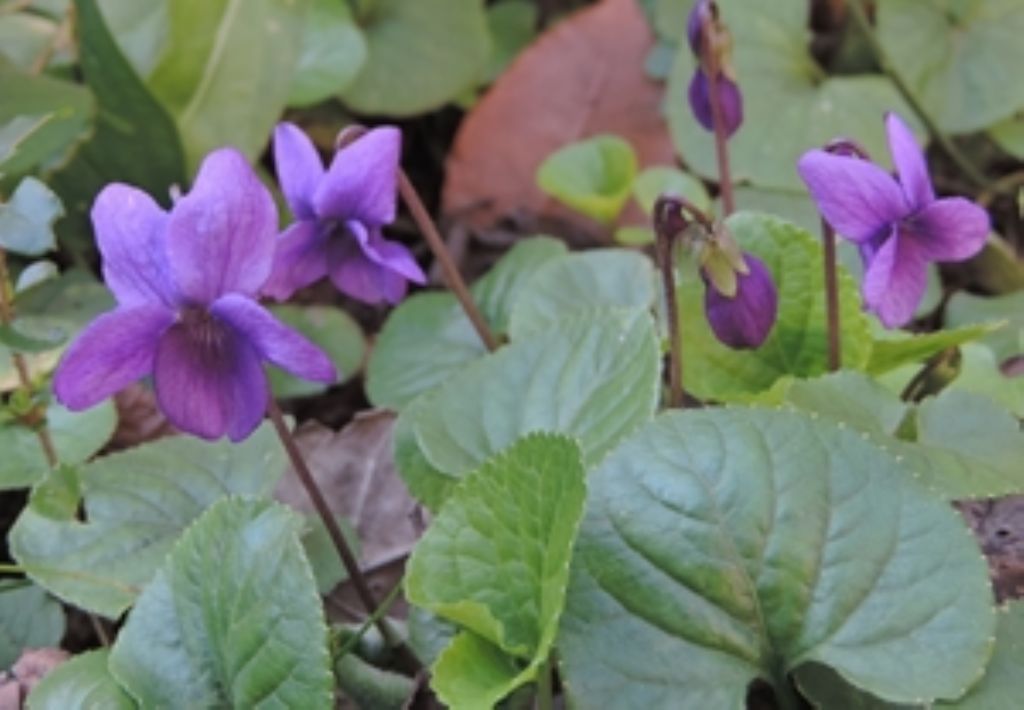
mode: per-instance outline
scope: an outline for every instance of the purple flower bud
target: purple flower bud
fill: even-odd
[[[747,252],[743,256],[748,273],[736,272],[736,294],[731,297],[719,291],[702,268],[701,274],[705,284],[705,311],[709,324],[719,341],[734,349],[751,349],[759,347],[766,339],[775,322],[777,313],[777,292],[770,273],[764,263]]]
[[[718,75],[717,85],[726,137],[731,137],[739,128],[743,120],[743,106],[742,95],[737,84],[723,73]],[[689,87],[688,96],[692,111],[700,124],[708,131],[714,131],[714,121],[710,95],[710,82],[703,69],[698,66]]]
[[[697,0],[693,6],[688,16],[687,25],[687,36],[692,52],[699,58],[701,54],[701,43],[703,23],[706,17],[711,19],[713,10],[710,0]]]

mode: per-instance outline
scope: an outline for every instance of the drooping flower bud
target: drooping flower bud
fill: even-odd
[[[719,226],[713,239],[707,242],[700,256],[701,265],[700,272],[705,284],[705,311],[709,324],[719,341],[733,349],[751,349],[759,347],[765,340],[773,327],[777,314],[777,292],[770,273],[762,261],[748,253],[742,252],[725,230]]]

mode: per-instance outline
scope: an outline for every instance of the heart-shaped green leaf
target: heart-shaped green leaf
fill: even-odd
[[[283,454],[270,426],[266,424],[242,443],[210,443],[183,437],[165,439],[102,458],[82,468],[79,481],[86,521],[75,519],[73,507],[67,516],[54,518],[34,501],[22,511],[8,538],[12,554],[34,580],[59,597],[82,608],[114,619],[133,603],[142,586],[148,582],[182,532],[211,505],[228,494],[267,495],[284,470]]]
[[[110,654],[110,670],[143,707],[293,707],[326,708],[333,704],[333,681],[327,644],[328,632],[312,573],[298,540],[301,518],[274,502],[230,498],[213,505],[182,536],[132,610]]]
[[[568,692],[575,705],[586,707],[744,708],[748,684],[758,677],[780,686],[790,672],[811,661],[832,667],[851,683],[892,701],[958,697],[980,674],[989,657],[996,624],[986,566],[965,526],[950,507],[915,486],[897,461],[857,434],[794,412],[720,409],[663,414],[618,448],[589,478],[587,511],[579,536],[559,640]]]
[[[469,365],[425,400],[414,423],[415,437],[427,461],[439,471],[459,478],[525,434],[540,430],[577,437],[587,465],[595,463],[621,439],[652,416],[658,397],[660,381],[659,353],[652,320],[647,314],[628,313],[617,317],[609,314],[560,321],[556,327],[510,345]]]
[[[579,448],[567,437],[535,433],[520,440],[466,477],[458,486],[416,548],[409,562],[406,591],[410,601],[460,625],[464,629],[441,655],[435,667],[433,684],[443,701],[454,707],[482,707],[491,706],[520,684],[530,681],[550,651],[564,602],[571,552],[585,500],[584,472]]]
[[[311,5],[306,13],[300,51],[296,64],[289,95],[288,104],[295,106],[311,105],[337,94],[349,86],[363,66],[367,53],[366,41],[360,29],[354,22],[349,4],[332,0],[311,0]]]
[[[599,135],[564,146],[547,157],[537,169],[537,183],[542,190],[577,211],[601,223],[610,224],[617,216],[629,198],[637,171],[637,158],[629,141],[614,135]]]
[[[53,229],[54,222],[65,212],[58,196],[43,183],[33,177],[27,177],[21,181],[8,202],[0,205],[0,248],[18,254],[28,256],[37,256],[54,249],[56,245]]]

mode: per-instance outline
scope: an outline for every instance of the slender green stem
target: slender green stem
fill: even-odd
[[[404,575],[380,603],[374,613],[367,618],[356,632],[337,652],[337,656],[342,656],[350,652],[360,641],[372,625],[375,625],[379,619],[383,617],[399,597],[403,586],[404,579]]]
[[[379,607],[354,555],[294,439],[275,400],[271,397],[266,411],[288,456],[295,472],[306,491],[318,515],[322,521],[336,549],[356,593],[369,616],[374,622],[388,646],[405,656],[404,661],[409,670],[419,671],[418,661],[388,622],[384,614],[377,614]]]
[[[878,38],[869,20],[863,4],[864,0],[853,0],[849,4],[853,17],[868,42],[870,48],[883,72],[890,78],[904,99],[924,125],[933,140],[937,142],[963,173],[977,188],[984,188],[989,182],[982,173],[940,128],[902,77]]]
[[[836,249],[836,237],[834,229],[826,220],[822,219],[824,276],[826,304],[828,359],[828,367],[830,371],[838,371],[841,367],[840,315],[839,308]]]
[[[538,671],[537,677],[536,710],[553,710],[554,706],[553,698],[554,694],[554,671],[553,654],[551,652]]]

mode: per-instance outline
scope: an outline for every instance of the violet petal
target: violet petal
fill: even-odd
[[[750,349],[759,347],[765,341],[774,325],[777,314],[777,292],[770,273],[762,261],[749,254],[743,254],[749,270],[747,274],[737,273],[737,291],[735,297],[729,297],[719,292],[702,273],[705,283],[705,311],[709,324],[719,341],[733,349]]]
[[[102,255],[102,268],[104,280],[121,306],[132,306],[150,303],[162,303],[170,307],[176,303],[179,297],[169,275],[166,252],[165,235],[168,216],[147,193],[128,185],[115,183],[107,186],[99,193],[92,207],[91,215],[98,247]]]
[[[804,154],[798,162],[798,172],[807,186],[822,215],[839,234],[855,242],[862,242],[890,229],[891,225],[907,215],[909,208],[901,188],[893,178],[875,164],[857,158],[833,155],[821,150],[811,150]]]
[[[255,295],[271,273],[277,232],[277,211],[273,200],[241,153],[231,147],[211,152],[203,162],[192,190],[173,206],[167,228],[167,244],[170,268],[184,297],[198,303],[210,303],[222,294],[232,292]]]
[[[275,168],[282,191],[291,210],[297,219],[311,219],[315,216],[312,204],[313,195],[325,172],[323,163],[313,143],[304,132],[292,123],[282,122],[275,127],[273,141]]]
[[[322,350],[296,331],[283,324],[268,311],[253,300],[236,294],[229,294],[218,299],[210,308],[211,314],[232,327],[252,345],[260,356],[296,376],[313,381],[331,383],[337,381],[337,373],[331,360]]]
[[[904,226],[905,238],[913,240],[916,248],[930,261],[961,261],[976,255],[984,246],[991,228],[989,214],[974,202],[961,197],[952,197],[936,200],[914,215]]]
[[[695,56],[699,58],[701,54],[702,33],[703,19],[710,13],[708,0],[697,0],[692,7],[687,19],[687,36],[691,50]]]
[[[407,248],[402,244],[386,240],[378,227],[368,230],[360,224],[352,221],[346,225],[351,233],[357,240],[365,255],[373,261],[402,276],[408,280],[423,285],[426,281],[426,276]]]
[[[297,290],[315,282],[327,274],[326,240],[321,237],[319,223],[312,221],[301,221],[293,224],[278,238],[272,273],[262,290],[263,294],[280,301],[288,299]]]
[[[154,366],[154,381],[158,404],[170,421],[179,429],[205,439],[216,439],[226,434],[234,441],[242,440],[252,432],[263,418],[268,399],[268,386],[259,356],[251,345],[231,328],[207,316],[208,320],[201,326],[191,325],[185,321],[179,322],[165,332],[158,345]]]
[[[336,153],[324,178],[313,196],[313,204],[319,217],[340,220],[357,220],[369,226],[379,226],[393,222],[396,210],[401,134],[397,128],[385,126],[371,130]]]
[[[394,304],[400,302],[407,292],[407,280],[402,276],[367,256],[355,238],[331,240],[328,247],[328,272],[333,283],[340,291],[353,298],[370,304],[385,303]]]
[[[64,354],[54,376],[54,389],[57,399],[68,408],[76,411],[90,407],[152,372],[157,343],[164,331],[174,322],[174,312],[161,305],[148,304],[139,306],[121,307],[101,315],[82,331]]]
[[[915,247],[914,243],[898,234],[899,227],[894,227],[892,236],[881,245],[867,266],[862,287],[866,307],[877,314],[882,323],[888,328],[900,327],[911,320],[916,309],[924,296],[927,286],[927,260]]]
[[[924,154],[910,129],[897,114],[891,112],[886,115],[886,125],[889,147],[898,178],[910,206],[914,209],[920,209],[935,199],[935,194],[928,171]]]

